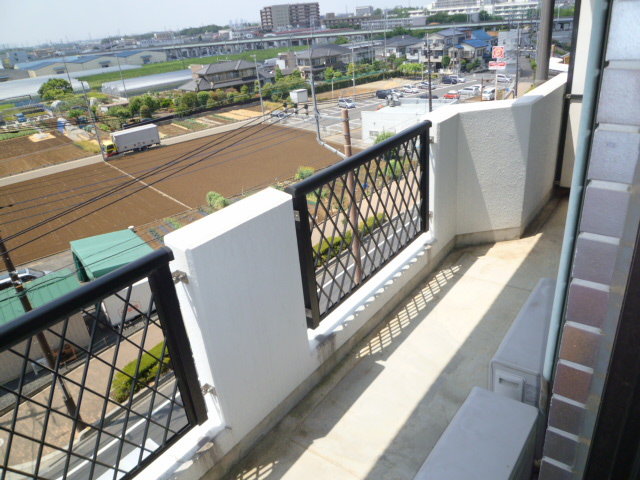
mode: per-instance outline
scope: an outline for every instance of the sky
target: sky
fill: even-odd
[[[62,3],[42,0],[0,0],[0,48],[18,48],[50,42],[61,42],[104,38],[108,36],[121,36],[146,33],[151,31],[176,30],[213,24],[224,25],[241,21],[259,22],[260,9],[265,6],[283,3],[303,3],[304,0],[283,1],[275,0],[238,0],[232,1],[214,0],[66,0]],[[341,13],[347,11],[353,13],[356,6],[371,5],[375,8],[391,8],[401,3],[397,0],[377,0],[381,3],[369,3],[365,0],[319,0],[321,16],[329,12]],[[404,6],[422,7],[417,1],[404,0]]]

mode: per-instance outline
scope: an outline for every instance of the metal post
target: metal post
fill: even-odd
[[[4,263],[25,313],[34,310],[28,297],[21,280],[18,275],[12,260],[1,237],[0,238],[0,256],[2,256]],[[57,376],[57,383],[63,398],[64,403],[70,416],[76,419],[81,428],[86,428],[88,425],[83,422],[73,399],[67,389],[61,376]],[[56,360],[54,355],[43,333],[41,332],[35,334],[36,339],[45,357],[48,367],[55,372]]]
[[[347,174],[347,182],[346,189],[350,192],[351,200],[349,211],[349,221],[352,225],[353,231],[351,250],[354,257],[354,278],[357,286],[361,281],[362,275],[362,268],[360,254],[360,233],[358,229],[356,197],[355,180],[354,170],[350,170]],[[348,109],[342,108],[342,117],[344,137],[344,151],[346,158],[351,157],[352,153],[349,119]]]
[[[257,62],[257,58],[256,54],[252,54],[253,57],[256,70],[256,80],[258,84],[259,96],[260,94],[260,99],[262,114],[264,117],[265,113],[264,104],[261,90],[261,86]]]

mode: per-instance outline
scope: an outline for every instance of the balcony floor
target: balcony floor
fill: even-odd
[[[381,480],[412,479],[473,386],[488,387],[488,364],[517,313],[541,277],[556,277],[568,203],[566,198],[551,201],[540,216],[536,233],[519,240],[454,250],[430,278],[404,300],[399,308],[363,342],[269,434],[254,449],[226,478],[246,480],[272,479]]]

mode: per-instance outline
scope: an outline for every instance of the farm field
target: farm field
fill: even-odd
[[[213,190],[228,198],[293,177],[299,166],[308,166],[318,169],[335,163],[339,157],[317,144],[314,135],[309,132],[272,125],[263,125],[240,129],[170,146],[153,149],[143,153],[124,157],[110,162],[114,166],[136,177],[145,176],[145,182],[152,183],[172,175],[154,186],[177,200],[194,208],[205,203],[206,194]],[[168,166],[161,173],[156,170],[164,165]]]
[[[299,166],[324,167],[337,162],[340,158],[317,144],[312,133],[270,125],[263,126],[244,128],[175,145],[152,148],[146,152],[128,155],[110,162],[80,168],[0,188],[0,205],[13,205],[0,211],[3,237],[31,228],[40,222],[44,224],[13,239],[9,238],[7,244],[15,263],[19,265],[69,249],[69,241],[134,226],[146,225],[197,207],[205,203],[206,192],[214,190],[229,198],[293,177]],[[53,219],[55,215],[126,183],[127,188],[58,219]],[[73,219],[80,219],[67,226],[63,226]],[[152,184],[152,188],[143,188],[146,184]]]
[[[81,158],[91,155],[90,153],[77,146],[66,136],[56,131],[50,131],[45,140],[39,140],[36,136],[26,136],[0,141],[0,178],[22,172]]]

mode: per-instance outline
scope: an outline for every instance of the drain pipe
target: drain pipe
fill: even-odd
[[[321,137],[319,119],[320,115],[318,109],[313,76],[313,69],[311,64],[310,69],[310,78],[311,92],[313,104],[314,117],[316,125],[317,142],[323,147],[338,155],[343,159],[348,158],[345,154],[327,144],[323,141]]]
[[[309,39],[307,39],[308,49],[308,56],[310,72],[310,82],[313,105],[314,117],[316,125],[317,142],[323,147],[329,150],[333,153],[338,155],[343,159],[347,158],[345,154],[327,144],[323,141],[321,137],[319,120],[320,114],[318,108],[316,96],[315,91],[315,87],[313,73],[313,66],[311,56],[311,48]]]
[[[603,65],[603,58],[606,45],[606,35],[609,13],[609,2],[605,0],[594,0],[592,16],[593,20],[589,46],[583,101],[573,175],[563,242],[551,316],[543,372],[543,381],[540,405],[547,410],[551,394],[550,388],[557,356],[558,344],[566,302],[567,293],[583,201],[587,171],[593,133],[595,126],[595,115]],[[582,2],[582,6],[586,7],[588,3]]]

